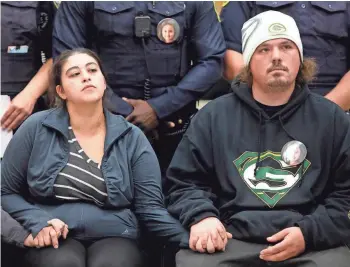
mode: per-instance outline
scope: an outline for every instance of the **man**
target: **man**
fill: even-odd
[[[192,116],[196,111],[196,101],[221,77],[225,45],[220,24],[217,18],[212,2],[195,2],[135,1],[125,2],[121,1],[101,2],[72,1],[61,3],[54,26],[53,39],[53,53],[55,57],[64,50],[80,47],[90,48],[97,51],[104,65],[107,76],[107,81],[112,90],[107,93],[108,106],[115,113],[123,115],[131,122],[138,126],[147,134],[157,131],[160,139],[152,141],[161,166],[162,172],[165,173],[177,146],[188,126]],[[175,33],[173,40],[165,40],[160,34],[165,21],[174,25]]]
[[[277,262],[275,266],[331,266],[344,267],[349,266],[350,258],[349,248],[344,245],[350,236],[350,122],[344,112],[331,101],[310,92],[307,85],[315,68],[315,62],[303,58],[303,48],[298,29],[292,17],[276,11],[267,11],[256,16],[246,22],[242,29],[243,56],[245,67],[240,76],[240,80],[233,85],[233,93],[214,100],[197,113],[176,152],[167,173],[170,185],[168,195],[169,211],[181,221],[184,226],[190,230],[190,247],[200,252],[225,251],[212,255],[195,253],[189,250],[180,250],[177,254],[177,267],[192,266],[270,266],[271,262]],[[301,151],[295,166],[284,161],[287,148],[297,143]],[[227,239],[226,231],[232,234],[233,239]]]
[[[344,110],[350,110],[350,45],[350,2],[308,1],[299,2],[287,1],[250,1],[244,2],[230,1],[223,9],[221,14],[223,30],[227,46],[227,50],[225,56],[225,67],[224,76],[229,80],[233,80],[243,67],[241,35],[241,30],[243,23],[252,17],[262,12],[269,10],[279,11],[291,16],[295,19],[300,31],[301,37],[303,44],[305,57],[315,58],[319,68],[318,69],[317,77],[313,82],[309,84],[309,88],[314,92],[322,95],[339,105]]]

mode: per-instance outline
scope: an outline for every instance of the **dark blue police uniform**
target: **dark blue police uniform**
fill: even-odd
[[[299,29],[303,45],[304,53],[304,57],[311,57],[316,59],[318,67],[317,79],[309,85],[310,89],[314,92],[324,95],[333,89],[350,68],[350,2],[310,1],[305,2],[283,1],[277,1],[235,2],[231,1],[223,9],[221,15],[223,31],[228,49],[242,53],[241,44],[241,28],[245,21],[259,13],[269,10],[274,10],[282,12],[291,16],[295,19]]]
[[[11,1],[1,1],[1,28],[2,32],[1,37],[1,94],[8,95],[12,98],[16,96],[28,83],[42,66],[43,57],[50,58],[52,54],[52,34],[53,20],[56,8],[55,4],[51,2]],[[40,109],[44,108],[43,103],[40,103]],[[38,110],[38,106],[34,110]]]
[[[65,50],[81,47],[89,48],[96,51],[102,60],[108,84],[115,94],[108,98],[112,99],[114,112],[126,116],[132,112],[133,107],[120,98],[122,97],[146,100],[156,113],[160,123],[159,129],[160,141],[155,141],[154,146],[164,173],[180,140],[189,122],[190,117],[195,113],[195,102],[220,79],[222,72],[223,56],[226,48],[220,24],[214,9],[212,2],[165,2],[161,1],[123,2],[118,1],[108,2],[91,2],[77,1],[75,2],[62,2],[56,16],[53,33],[53,56],[55,57]],[[172,43],[164,43],[157,35],[157,27],[162,20],[168,18],[175,20],[179,27],[178,39]],[[150,29],[149,36],[145,38],[139,38],[135,36],[135,20],[136,16],[150,16]],[[165,125],[165,121],[171,121],[175,123],[175,127],[170,129]]]

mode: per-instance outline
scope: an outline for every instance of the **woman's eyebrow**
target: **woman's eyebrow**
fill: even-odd
[[[74,66],[70,68],[66,71],[66,74],[70,71],[77,68],[78,69],[80,68],[78,66]],[[93,64],[94,65],[98,65],[94,62],[90,62],[85,65],[86,67]]]

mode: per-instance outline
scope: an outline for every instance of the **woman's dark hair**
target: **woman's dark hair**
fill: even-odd
[[[51,70],[50,79],[50,84],[48,92],[49,103],[51,107],[60,107],[65,106],[65,101],[59,97],[56,91],[56,85],[62,85],[62,70],[64,65],[70,57],[79,54],[85,54],[95,59],[98,64],[101,71],[105,78],[105,75],[100,58],[98,56],[95,52],[85,48],[79,48],[71,50],[67,50],[61,53],[55,60]]]

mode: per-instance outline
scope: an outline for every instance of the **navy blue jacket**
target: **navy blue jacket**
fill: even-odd
[[[2,207],[7,212],[35,236],[42,228],[47,226],[47,221],[54,218],[62,219],[69,227],[71,236],[78,239],[94,240],[103,237],[121,236],[127,238],[136,239],[139,234],[139,222],[145,225],[151,233],[161,237],[161,241],[171,241],[184,245],[188,244],[188,235],[179,222],[169,215],[163,204],[163,197],[161,189],[161,176],[158,162],[154,152],[146,137],[137,127],[132,125],[120,116],[105,111],[107,129],[104,148],[104,154],[101,165],[101,169],[106,183],[108,196],[105,206],[101,208],[93,204],[80,202],[74,203],[66,203],[55,199],[53,186],[57,175],[67,163],[69,155],[68,133],[69,119],[68,112],[63,108],[57,108],[35,114],[28,118],[18,130],[7,148],[1,165],[2,177],[1,181]]]
[[[228,49],[242,53],[241,43],[242,41],[241,29],[245,21],[258,14],[265,11],[270,10],[280,11],[293,17],[298,25],[303,45],[304,57],[315,58],[318,65],[317,79],[308,86],[314,92],[324,95],[334,88],[341,79],[350,69],[350,2],[338,1],[304,1],[300,2],[290,1],[230,1],[223,9],[221,15],[223,31]]]
[[[146,79],[150,78],[151,97],[148,101],[160,119],[164,119],[197,100],[209,90],[221,78],[224,52],[226,48],[220,24],[211,1],[206,2],[136,1],[118,1],[104,2],[73,1],[69,2],[62,2],[55,18],[53,34],[53,56],[55,57],[65,50],[80,47],[85,47],[97,51],[105,67],[107,82],[115,93],[114,105],[116,113],[126,115],[132,112],[133,107],[120,98],[124,97],[135,99],[144,99],[144,87]],[[172,18],[178,22],[180,29],[180,38],[172,44],[164,44],[157,36],[157,24],[165,18]],[[142,40],[134,36],[134,17],[141,14],[151,17],[151,36],[145,39],[145,46]]]

